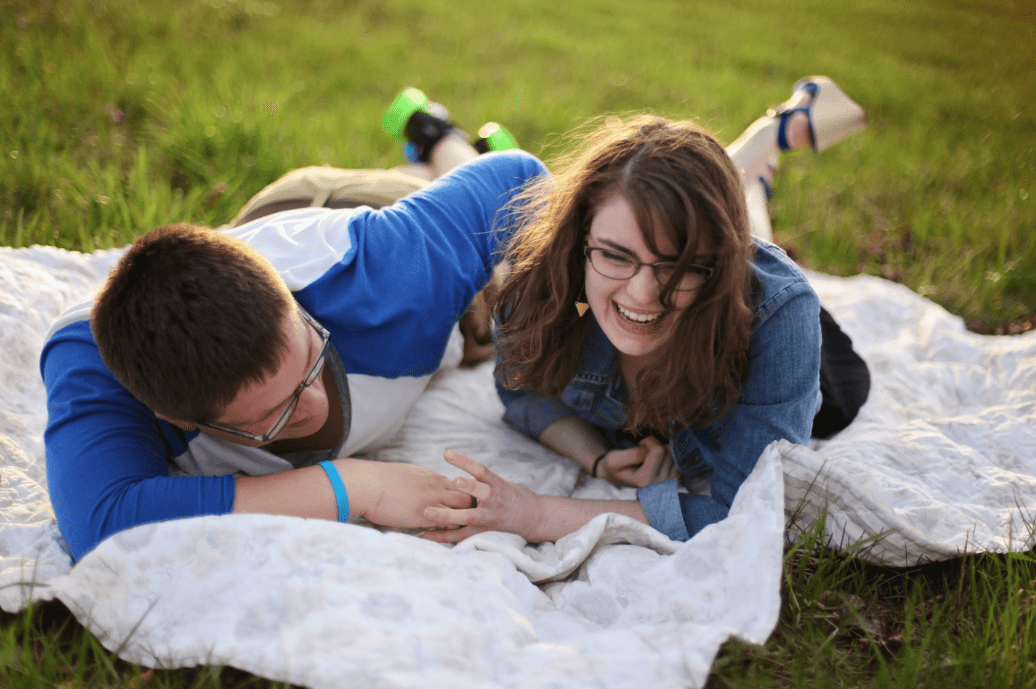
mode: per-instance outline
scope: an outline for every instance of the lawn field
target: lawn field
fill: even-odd
[[[397,91],[415,85],[448,107],[455,121],[473,134],[486,120],[503,123],[526,149],[549,160],[567,149],[564,133],[597,115],[646,111],[696,120],[728,143],[767,108],[786,99],[798,77],[826,73],[868,111],[869,128],[820,154],[801,152],[782,156],[771,207],[776,240],[807,267],[839,275],[870,273],[903,283],[963,318],[968,327],[982,333],[1017,333],[1036,327],[1036,16],[1030,0],[864,0],[838,3],[815,0],[649,0],[447,2],[408,0],[0,1],[0,246],[43,244],[84,251],[125,245],[151,227],[180,220],[215,226],[229,220],[250,196],[285,172],[299,166],[390,167],[403,163],[400,145],[380,131],[381,117]],[[1031,554],[973,557],[909,572],[873,568],[814,546],[808,536],[787,550],[781,621],[763,649],[728,644],[716,662],[710,686],[1036,686],[1035,560]],[[0,614],[0,687],[173,687],[277,686],[232,670],[213,668],[153,672],[117,661],[57,605],[17,615]]]
[[[257,190],[291,168],[315,163],[346,167],[389,167],[403,162],[398,144],[380,132],[381,115],[397,91],[412,84],[448,106],[458,123],[473,131],[486,121],[501,121],[531,151],[548,159],[565,147],[561,135],[594,115],[645,110],[698,120],[727,143],[768,107],[786,98],[796,78],[815,73],[829,74],[869,111],[870,128],[821,154],[785,155],[773,198],[775,237],[809,267],[841,275],[865,272],[893,278],[930,297],[982,332],[1016,326],[1036,310],[1036,143],[1034,14],[1023,2],[957,1],[825,3],[809,1],[651,2],[644,11],[618,0],[565,3],[505,0],[490,4],[405,1],[361,2],[242,0],[147,2],[3,0],[0,130],[0,245],[43,243],[81,250],[124,245],[145,230],[168,221],[223,223]]]

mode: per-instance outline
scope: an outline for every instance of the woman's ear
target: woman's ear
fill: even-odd
[[[188,422],[181,420],[172,418],[156,411],[155,414],[158,418],[171,424],[186,432],[197,430],[199,426],[195,423]]]

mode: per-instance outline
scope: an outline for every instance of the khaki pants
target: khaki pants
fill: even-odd
[[[391,204],[408,194],[427,186],[427,181],[396,170],[351,170],[319,166],[312,166],[291,171],[253,196],[229,225],[237,226],[272,213],[306,207],[351,208],[365,205],[377,208]]]

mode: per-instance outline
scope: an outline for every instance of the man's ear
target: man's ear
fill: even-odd
[[[195,423],[188,422],[181,420],[172,418],[161,413],[155,412],[156,416],[160,419],[169,423],[187,432],[197,430],[199,426]]]

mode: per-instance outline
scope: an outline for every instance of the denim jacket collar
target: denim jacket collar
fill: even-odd
[[[596,382],[603,383],[618,377],[617,372],[618,366],[617,351],[608,339],[591,311],[587,314],[592,320],[576,378],[589,382]]]

